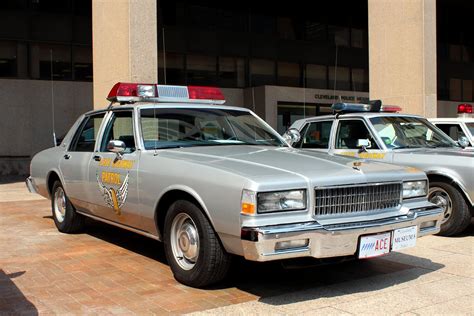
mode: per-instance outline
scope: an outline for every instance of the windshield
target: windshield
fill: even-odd
[[[474,137],[474,123],[466,123],[466,125],[468,128],[472,136],[473,135]]]
[[[198,146],[243,145],[287,146],[277,133],[257,117],[246,111],[225,109],[195,108],[157,108],[141,109],[141,127],[145,149],[156,149]]]
[[[378,117],[370,119],[375,129],[387,148],[392,149],[429,147],[433,148],[440,147],[457,147],[457,144],[450,139],[450,138],[435,127],[425,119],[413,117]]]

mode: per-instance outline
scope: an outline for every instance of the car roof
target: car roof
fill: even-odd
[[[190,108],[199,109],[214,109],[233,110],[237,110],[246,112],[250,112],[251,110],[247,108],[241,107],[222,105],[211,104],[195,103],[187,103],[183,102],[177,103],[170,102],[166,103],[162,102],[135,102],[137,103],[122,105],[116,105],[111,108],[107,108],[96,110],[92,110],[85,113],[85,115],[89,115],[112,110],[128,110],[136,108],[140,109],[161,108],[167,108],[186,109]]]
[[[359,118],[363,117],[367,118],[380,117],[408,117],[425,118],[422,116],[412,114],[408,114],[388,112],[354,112],[352,113],[344,113],[339,115],[339,118]],[[326,115],[310,117],[298,120],[299,121],[322,120],[327,119],[331,119],[335,118],[335,115],[331,114],[332,115]]]
[[[457,117],[455,118],[429,118],[430,121],[435,122],[467,122],[471,123],[474,122],[474,118],[464,117]]]

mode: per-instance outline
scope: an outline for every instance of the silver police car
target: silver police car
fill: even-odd
[[[462,232],[470,223],[474,210],[474,150],[464,149],[424,118],[419,116],[395,113],[402,109],[394,106],[381,107],[381,104],[360,104],[338,103],[333,105],[336,114],[302,119],[294,122],[287,133],[288,138],[291,134],[298,139],[292,147],[314,151],[327,152],[334,154],[380,161],[419,168],[427,173],[430,182],[428,199],[435,204],[443,208],[444,214],[440,235],[450,236]]]
[[[418,237],[439,232],[443,210],[427,200],[427,176],[416,169],[298,150],[290,147],[280,135],[250,110],[223,105],[223,94],[217,88],[126,84],[120,82],[110,91],[111,106],[107,109],[89,112],[80,117],[58,147],[45,150],[34,156],[31,165],[31,176],[26,180],[29,189],[51,199],[54,222],[61,232],[70,233],[80,231],[86,216],[164,242],[167,259],[176,279],[190,286],[201,287],[217,282],[225,277],[234,254],[256,262],[304,257],[325,258],[341,257],[368,258],[414,246]]]

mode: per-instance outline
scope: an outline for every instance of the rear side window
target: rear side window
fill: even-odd
[[[69,151],[82,152],[93,152],[99,129],[104,117],[105,113],[100,113],[98,114],[89,116],[84,118],[75,134],[70,146]]]
[[[435,123],[436,126],[442,130],[445,134],[449,135],[452,139],[457,141],[460,137],[465,136],[466,136],[462,130],[459,124],[455,124]]]
[[[321,122],[315,122],[307,124],[301,134],[302,135],[301,140],[293,147],[306,148],[310,148],[329,149],[329,142],[333,121],[323,121]]]

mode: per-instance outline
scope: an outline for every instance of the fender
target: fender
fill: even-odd
[[[463,194],[468,200],[472,207],[474,204],[474,202],[469,195],[467,190],[465,186],[457,180],[448,172],[436,170],[426,170],[425,172],[428,176],[432,175],[436,175],[448,178],[460,188]]]

